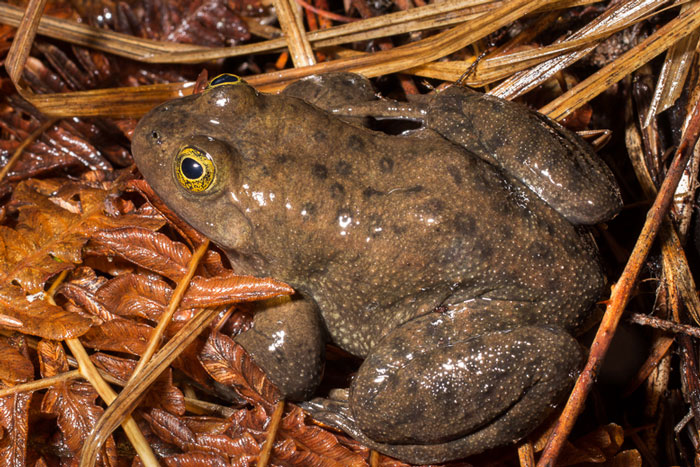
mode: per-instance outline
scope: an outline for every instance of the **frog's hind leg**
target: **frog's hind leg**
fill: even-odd
[[[584,140],[551,119],[525,106],[458,86],[453,86],[436,94],[430,104],[425,120],[426,126],[449,140],[501,169],[503,173],[527,186],[548,204],[570,221],[577,224],[592,224],[609,219],[620,210],[622,204],[619,189],[611,171]]]
[[[370,81],[362,75],[348,72],[333,72],[306,77],[291,84],[282,91],[284,95],[296,97],[323,109],[328,110],[336,106],[361,102],[371,101],[377,98]]]
[[[366,359],[351,387],[349,402],[316,400],[306,406],[317,419],[339,427],[370,447],[388,455],[414,463],[436,463],[460,458],[518,440],[538,425],[562,398],[573,382],[582,359],[582,353],[577,342],[564,329],[544,326],[493,327],[493,314],[486,312],[474,313],[452,306],[448,311],[420,316],[404,324],[385,337]]]

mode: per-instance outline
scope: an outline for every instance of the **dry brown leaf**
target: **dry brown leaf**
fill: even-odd
[[[92,238],[95,242],[105,247],[110,251],[135,264],[144,268],[158,273],[173,280],[177,281],[185,275],[187,266],[191,256],[191,252],[184,244],[173,241],[163,234],[139,227],[130,227],[126,228],[101,231]]]
[[[43,413],[55,415],[62,434],[62,441],[69,450],[75,455],[79,453],[85,439],[105,410],[95,404],[98,394],[89,383],[76,380],[70,380],[64,382],[60,382],[47,391],[42,401],[41,409]],[[69,367],[64,351],[60,343],[53,341],[41,340],[37,348],[41,365],[41,373],[43,377],[49,377],[68,371]],[[112,437],[101,451],[104,462],[114,465],[116,461],[116,450]]]
[[[16,227],[0,226],[0,243],[2,250],[0,257],[0,312],[22,323],[23,332],[54,339],[61,339],[78,336],[86,332],[93,321],[87,318],[67,311],[44,301],[43,292],[46,281],[62,271],[73,269],[81,260],[82,247],[93,233],[101,229],[113,229],[121,225],[134,223],[139,217],[133,213],[122,216],[106,215],[106,199],[120,192],[122,182],[103,184],[107,189],[91,186],[86,183],[54,180],[28,180],[20,183],[14,189],[11,205],[19,214]]]
[[[0,336],[0,355],[2,355],[2,359],[0,359],[0,380],[7,385],[9,383],[14,384],[28,381],[33,379],[35,370],[33,365],[29,358],[20,351],[14,346],[7,342],[6,338]]]
[[[117,318],[103,323],[97,326],[93,326],[88,332],[81,337],[81,341],[87,347],[100,350],[106,350],[122,352],[134,355],[141,355],[144,351],[154,328],[146,324],[120,318]]]
[[[194,445],[195,441],[195,435],[190,429],[175,416],[163,410],[157,409],[153,409],[144,415],[154,433],[162,440],[167,443],[175,445],[183,451],[188,451],[190,447]]]
[[[212,416],[186,416],[181,417],[182,421],[193,431],[198,434],[209,434],[213,435],[225,433],[232,428],[233,422],[230,420]]]
[[[204,451],[215,451],[221,455],[225,455],[232,459],[239,459],[246,456],[251,459],[258,455],[260,450],[260,446],[250,434],[246,433],[235,439],[223,434],[203,434],[195,433],[196,439],[195,443],[198,449]]]
[[[199,359],[207,371],[217,382],[234,387],[242,397],[252,403],[261,404],[271,412],[274,406],[281,398],[279,391],[275,388],[262,371],[252,360],[242,347],[226,336],[217,332],[212,332],[200,354]]]
[[[112,312],[123,317],[140,317],[156,322],[165,309],[172,295],[173,288],[164,281],[151,278],[137,274],[123,274],[108,281],[98,290],[97,297]]]
[[[225,458],[208,452],[190,452],[186,453],[169,456],[163,459],[164,464],[169,467],[230,467],[230,465]]]
[[[286,440],[281,443],[275,445],[274,456],[291,462],[295,465],[321,466],[332,465],[361,467],[366,465],[366,459],[340,444],[334,434],[315,425],[307,425],[305,419],[306,417],[301,408],[294,406],[290,412],[281,420],[279,438]]]
[[[172,371],[168,370],[161,374],[148,391],[142,401],[142,406],[163,409],[173,414],[181,416],[185,413],[185,405],[184,396],[181,390],[173,385],[172,376]],[[136,367],[138,361],[109,355],[101,352],[97,352],[90,357],[96,367],[107,373],[122,383],[126,383]]]
[[[261,281],[266,282],[269,287],[286,289],[288,293],[293,293],[293,290],[281,282],[270,279],[263,279],[250,276],[239,276],[228,270],[227,275],[208,278],[198,276],[194,277],[182,301],[182,308],[200,308],[220,306],[270,297],[269,291],[261,288]]]
[[[21,392],[0,398],[0,427],[2,432],[0,436],[0,465],[17,466],[26,464],[26,453],[30,404],[33,392]],[[5,381],[27,381],[34,378],[34,367],[28,357],[28,350],[25,337],[14,337],[9,339],[5,338],[1,339],[2,351],[7,358],[2,359],[4,365],[10,368],[3,368],[2,387],[7,387]]]
[[[26,452],[27,440],[29,407],[32,396],[32,393],[25,392],[11,395],[0,398],[0,425],[4,431],[2,439],[0,439],[0,464],[8,466],[19,466],[26,465]]]

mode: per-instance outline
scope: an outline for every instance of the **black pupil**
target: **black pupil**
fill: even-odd
[[[210,83],[210,86],[214,86],[225,83],[234,83],[238,80],[236,77],[229,75],[220,75],[212,80]]]
[[[185,177],[192,180],[196,180],[202,176],[204,172],[202,165],[192,158],[188,157],[182,160],[181,165],[182,172]]]

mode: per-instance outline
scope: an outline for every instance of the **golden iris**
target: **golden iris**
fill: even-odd
[[[193,146],[184,146],[179,152],[175,162],[175,171],[178,182],[187,190],[193,193],[201,193],[211,186],[215,177],[216,168],[210,156],[205,152]]]
[[[232,85],[237,85],[246,82],[238,76],[233,74],[225,73],[217,76],[211,80],[210,80],[205,89],[208,90],[219,86]]]

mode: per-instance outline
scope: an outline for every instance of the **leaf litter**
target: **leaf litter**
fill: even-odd
[[[28,145],[0,183],[0,347],[6,357],[0,362],[1,390],[19,389],[0,398],[0,462],[4,465],[49,465],[78,462],[80,449],[106,408],[94,387],[70,370],[77,361],[64,351],[80,339],[104,378],[116,387],[126,385],[179,284],[186,275],[193,252],[203,239],[156,200],[130,163],[129,136],[136,122],[132,119],[66,118],[51,123],[43,113],[64,106],[66,114],[111,115],[103,102],[88,106],[94,89],[118,86],[126,103],[132,86],[135,104],[122,115],[138,115],[160,101],[186,91],[203,67],[189,64],[192,57],[222,47],[271,52],[284,48],[270,3],[257,1],[169,3],[164,0],[136,0],[116,3],[50,3],[45,13],[63,21],[38,27],[40,32],[60,40],[33,39],[30,57],[21,66],[23,94],[17,94],[8,75],[0,75],[0,164],[6,165],[13,151],[45,122],[49,127]],[[613,139],[602,151],[624,187],[627,206],[649,202],[641,193],[627,161],[618,154],[628,153],[635,167],[648,165],[658,187],[669,164],[663,153],[681,143],[679,128],[697,100],[697,74],[692,67],[697,39],[696,5],[687,2],[679,11],[660,1],[556,2],[547,10],[524,13],[488,34],[473,34],[473,47],[461,48],[445,58],[431,57],[419,66],[403,59],[401,45],[434,37],[430,30],[452,25],[499,7],[459,5],[464,14],[428,12],[424,1],[414,0],[415,10],[403,2],[315,2],[305,13],[309,31],[302,31],[295,41],[311,40],[316,72],[353,64],[347,58],[381,47],[384,53],[357,61],[374,76],[402,69],[408,74],[376,80],[386,95],[428,92],[441,79],[456,80],[484,49],[490,50],[467,79],[474,85],[497,81],[493,93],[513,96],[530,90],[523,100],[561,117],[576,128],[611,128]],[[213,321],[156,376],[134,412],[137,424],[163,465],[255,465],[265,455],[271,465],[406,465],[371,452],[347,436],[317,425],[292,404],[281,406],[278,392],[231,338],[251,324],[252,311],[237,303],[291,292],[280,283],[237,276],[224,265],[219,252],[208,250],[161,339],[163,345],[207,308]],[[685,391],[697,378],[692,342],[680,337],[668,344],[670,324],[665,331],[643,330],[666,351],[651,353],[634,387],[645,402],[642,418],[623,402],[595,402],[596,419],[584,416],[570,443],[555,448],[561,465],[641,465],[641,461],[673,464],[692,459],[700,449],[690,407],[700,406],[697,396]],[[663,233],[663,254],[648,258],[644,272],[652,289],[640,282],[634,309],[652,311],[662,320],[689,321],[683,307],[696,308],[691,270],[695,270],[692,218],[677,221],[691,229],[686,261],[675,259],[684,251]],[[235,62],[208,62],[210,77],[223,70],[245,75],[250,82],[279,88],[273,75],[285,81],[305,75],[306,69],[285,69],[285,53],[278,57],[243,55]],[[624,226],[642,220],[646,211],[632,206],[597,234],[612,277],[620,272],[635,239]],[[174,65],[142,64],[103,52],[131,36],[134,47],[153,46]],[[119,431],[99,448],[98,464],[141,463]],[[328,380],[345,382],[356,362],[329,348]],[[517,464],[514,449],[506,448],[473,459],[473,465]],[[561,428],[549,426],[525,440],[530,453],[539,453]],[[341,7],[345,16],[366,19],[325,31],[318,25],[332,26],[323,12]],[[681,385],[671,369],[669,349],[680,345],[686,383]],[[16,30],[0,24],[0,59],[16,67],[6,56]],[[398,31],[381,13],[416,14]],[[624,53],[649,37],[645,54]],[[105,44],[98,49],[85,48],[90,33]],[[351,39],[321,50],[323,43],[345,34]],[[683,22],[666,34],[662,27],[682,14]],[[659,78],[655,91],[643,92],[642,82]],[[608,110],[630,106],[638,119]],[[528,449],[521,449],[520,465],[528,465]],[[548,27],[537,29],[537,18],[546,19]],[[47,293],[55,281],[55,303]],[[647,62],[668,49],[658,63]],[[9,10],[1,6],[0,23]],[[542,460],[552,458],[548,445]],[[238,46],[257,37],[265,40]]]

